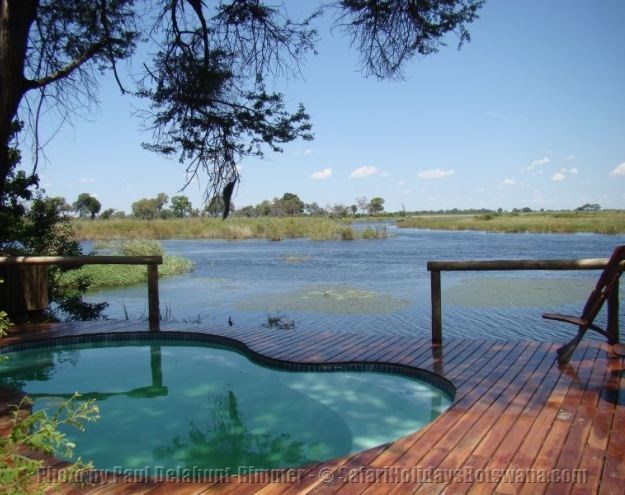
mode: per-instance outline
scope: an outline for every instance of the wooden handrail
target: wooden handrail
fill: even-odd
[[[608,258],[593,258],[591,259],[557,260],[481,260],[477,261],[473,260],[461,261],[429,261],[427,264],[428,271],[495,271],[499,270],[503,271],[516,270],[590,270],[603,269],[608,262]],[[621,266],[625,269],[625,262],[621,262]]]
[[[2,256],[0,259],[0,266],[18,266],[41,265],[73,266],[92,265],[109,265],[113,264],[122,265],[147,265],[148,303],[148,317],[150,330],[155,331],[159,330],[160,317],[159,300],[158,273],[158,265],[163,263],[163,256]]]
[[[136,265],[158,265],[163,263],[163,256],[101,256],[8,256],[0,257],[0,265],[47,265],[70,266],[105,264]]]
[[[609,258],[594,258],[592,259],[548,260],[475,260],[453,261],[428,261],[426,270],[430,271],[431,281],[432,334],[432,343],[437,344],[442,343],[442,314],[441,271],[507,271],[530,270],[600,270],[606,267]],[[618,282],[615,289],[608,299],[608,332],[618,343]],[[620,262],[621,269],[625,269],[625,262]]]

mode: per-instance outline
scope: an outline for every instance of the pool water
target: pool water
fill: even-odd
[[[420,429],[449,407],[451,399],[440,390],[422,381],[407,377],[375,372],[341,372],[282,371],[258,365],[239,352],[215,345],[161,341],[125,341],[45,347],[9,353],[10,359],[0,363],[0,386],[21,389],[35,400],[35,409],[54,408],[78,390],[86,398],[96,398],[100,411],[100,420],[86,424],[86,431],[66,430],[68,437],[77,444],[76,454],[101,469],[199,468],[204,469],[226,469],[234,472],[300,466],[345,455],[385,443]]]

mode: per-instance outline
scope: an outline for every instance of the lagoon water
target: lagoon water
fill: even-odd
[[[625,237],[590,234],[509,234],[466,231],[434,231],[396,228],[388,224],[390,238],[381,240],[327,241],[292,239],[276,242],[261,240],[238,241],[168,240],[162,243],[168,253],[186,256],[196,264],[194,272],[160,281],[161,311],[168,319],[199,322],[208,327],[225,327],[230,317],[236,326],[260,327],[273,318],[294,327],[285,331],[305,332],[326,331],[428,336],[430,331],[430,283],[426,265],[428,260],[553,259],[608,257],[616,245],[625,243]],[[579,313],[598,275],[596,271],[528,271],[524,272],[443,272],[443,335],[486,339],[567,341],[575,330],[569,325],[541,320],[542,311]],[[146,317],[147,311],[146,286],[142,284],[122,289],[97,291],[91,298],[111,302],[106,314],[115,319]]]

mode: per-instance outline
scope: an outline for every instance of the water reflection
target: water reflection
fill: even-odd
[[[169,465],[179,464],[192,467],[199,459],[210,460],[210,468],[221,469],[237,467],[237,471],[254,468],[266,469],[296,466],[319,460],[321,451],[319,442],[307,443],[290,439],[291,435],[284,433],[273,434],[268,432],[258,433],[252,432],[244,421],[238,405],[236,395],[232,390],[209,398],[210,402],[208,424],[203,427],[198,426],[194,421],[189,421],[187,438],[175,437],[168,446],[156,448],[153,454],[158,461],[166,460]]]
[[[26,366],[13,367],[14,362],[4,372],[0,367],[0,386],[13,389],[21,389],[30,381],[46,382],[50,380],[55,372],[55,367],[65,362],[69,362],[75,367],[79,358],[79,351],[62,352],[57,350],[53,347],[36,349],[33,363]],[[122,396],[136,398],[144,398],[164,396],[168,396],[168,388],[163,385],[163,379],[161,345],[157,343],[149,344],[150,352],[150,368],[152,381],[150,385],[131,389],[127,391],[113,392],[105,392],[85,391],[81,392],[81,400],[87,400],[94,399],[101,402],[113,397]],[[29,396],[34,399],[49,398],[56,398],[69,399],[74,396],[74,392],[30,392]],[[20,352],[15,355],[20,357]]]

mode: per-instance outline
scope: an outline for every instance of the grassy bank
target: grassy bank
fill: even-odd
[[[511,214],[513,213],[469,215],[427,215],[406,217],[397,221],[397,227],[445,230],[478,230],[482,231],[515,233],[522,232],[549,233],[579,233],[583,232],[607,234],[620,234],[625,233],[625,211],[601,211],[599,212],[561,212],[529,213]]]
[[[87,276],[91,280],[90,289],[96,289],[131,285],[147,281],[147,270],[145,265],[85,265],[79,269],[66,272],[61,274],[59,282],[62,286],[74,288],[79,284],[81,279]],[[165,254],[159,242],[141,240],[96,245],[98,254],[114,254],[128,256],[148,256],[152,255],[163,256],[163,264],[159,266],[159,277],[166,277],[180,274],[193,270],[193,263],[187,258]]]
[[[224,220],[213,218],[190,218],[146,221],[133,218],[89,221],[85,220],[75,220],[73,224],[77,240],[145,239],[215,239],[236,240],[262,238],[278,241],[283,239],[307,237],[313,240],[327,240],[338,239],[349,240],[361,238],[372,239],[388,237],[386,230],[369,228],[361,232],[357,232],[350,227],[328,218],[304,217],[279,217],[235,218]]]

